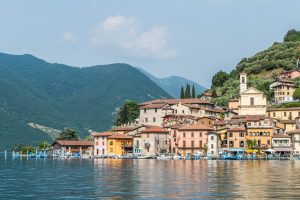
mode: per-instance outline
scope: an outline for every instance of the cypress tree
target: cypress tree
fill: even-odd
[[[189,83],[187,83],[185,93],[185,98],[191,98],[191,94],[190,87]]]
[[[192,90],[192,98],[196,98],[196,93],[194,84],[193,83]]]
[[[181,89],[180,98],[183,99],[185,98],[184,89],[182,85]]]

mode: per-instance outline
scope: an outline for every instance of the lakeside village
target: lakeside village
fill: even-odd
[[[202,94],[201,98],[177,99],[162,99],[139,103],[139,116],[134,123],[118,126],[107,132],[101,132],[91,131],[92,141],[56,140],[51,146],[51,156],[62,158],[78,156],[84,158],[134,158],[143,159],[147,158],[168,159],[231,159],[235,160],[248,159],[298,159],[300,155],[300,107],[277,107],[271,106],[294,101],[293,94],[297,88],[292,79],[300,76],[300,71],[296,70],[284,71],[269,87],[274,90],[275,103],[269,103],[264,93],[253,87],[247,88],[247,74],[240,73],[240,92],[238,98],[230,100],[228,107],[218,107],[211,102],[211,94],[207,92]]]

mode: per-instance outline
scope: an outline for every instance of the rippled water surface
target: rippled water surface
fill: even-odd
[[[73,159],[69,160],[37,159],[12,159],[8,157],[5,161],[4,156],[0,156],[0,199],[139,199],[143,198],[148,199],[191,199],[195,198],[202,199],[206,198],[219,199],[300,199],[300,161],[184,161],[132,160],[85,160]]]

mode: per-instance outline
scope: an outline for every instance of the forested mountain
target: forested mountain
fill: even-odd
[[[184,88],[187,84],[188,82],[191,86],[193,85],[195,86],[196,94],[196,96],[203,93],[206,89],[206,88],[199,84],[195,82],[179,76],[171,76],[164,78],[158,78],[147,72],[141,68],[137,68],[146,75],[159,86],[163,89],[174,98],[179,98],[180,96],[180,90],[183,85]]]
[[[300,58],[300,31],[290,30],[284,37],[283,42],[275,42],[272,46],[265,50],[259,52],[253,56],[248,58],[243,58],[232,71],[228,75],[226,72],[220,71],[212,77],[212,85],[211,89],[214,97],[215,102],[220,105],[227,105],[228,100],[237,96],[239,92],[239,72],[245,72],[248,74],[249,86],[252,86],[264,92],[267,96],[270,101],[273,97],[273,95],[269,88],[270,83],[273,81],[276,76],[284,70],[290,70],[296,68],[297,59]]]
[[[88,130],[106,130],[110,127],[114,119],[115,110],[123,104],[126,99],[134,99],[139,102],[159,98],[171,98],[167,93],[137,69],[127,64],[115,64],[80,68],[59,64],[52,64],[37,58],[31,55],[11,55],[0,53],[0,148],[11,147],[13,144],[20,143],[32,144],[44,139],[50,140],[50,136],[27,125],[30,122],[57,129],[61,129],[65,127],[71,127],[79,131],[80,136],[83,137],[88,134]]]

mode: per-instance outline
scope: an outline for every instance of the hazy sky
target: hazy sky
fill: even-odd
[[[275,41],[281,41],[285,33],[292,28],[300,29],[300,0],[293,0],[217,0],[191,0],[187,1],[165,0],[109,0],[105,1],[87,0],[78,1],[70,0],[28,0],[24,1],[4,0],[0,2],[0,52],[15,54],[31,54],[51,62],[56,62],[76,66],[87,66],[119,62],[128,63],[134,66],[141,67],[160,78],[172,75],[179,75],[198,82],[205,86],[210,86],[212,74],[222,69],[229,72],[244,57],[248,57],[260,50],[266,49]]]

